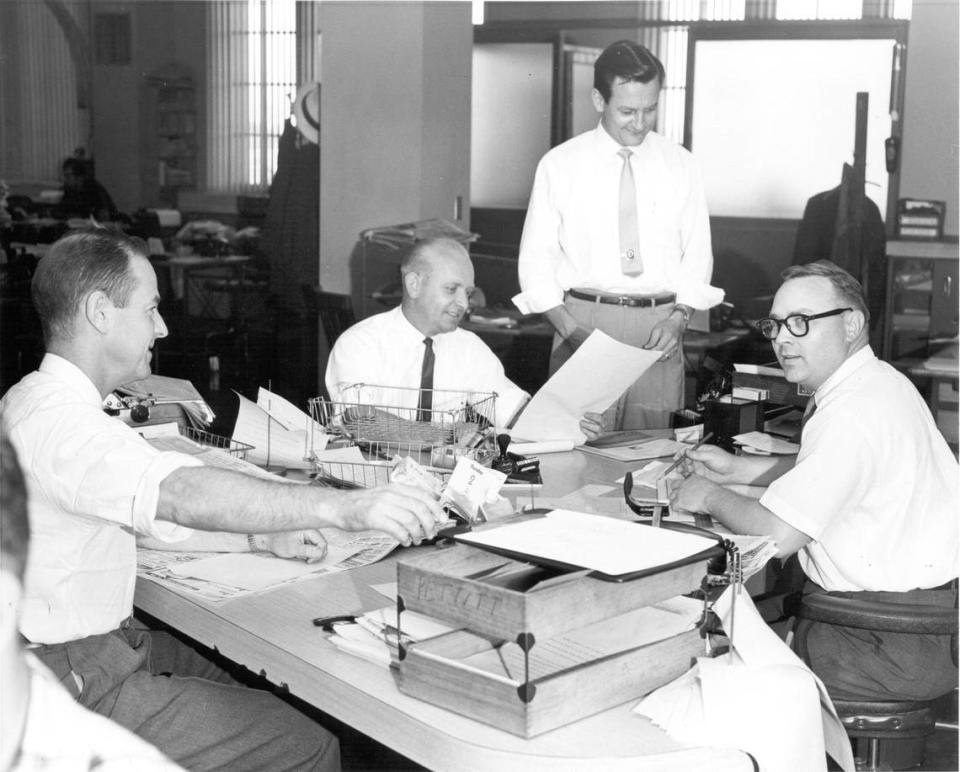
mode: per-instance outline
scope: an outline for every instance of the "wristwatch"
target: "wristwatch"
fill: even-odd
[[[671,314],[679,312],[682,316],[684,329],[688,325],[693,312],[692,308],[686,305],[678,304],[672,309]]]

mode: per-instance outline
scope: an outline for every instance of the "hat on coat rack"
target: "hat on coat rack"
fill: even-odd
[[[294,111],[296,122],[296,126],[304,138],[315,144],[319,144],[320,116],[320,84],[316,82],[307,82],[299,88],[294,103]]]

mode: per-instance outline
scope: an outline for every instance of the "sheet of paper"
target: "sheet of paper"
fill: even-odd
[[[559,440],[540,442],[511,442],[507,451],[520,455],[540,455],[550,453],[571,451],[575,446],[575,441],[571,439],[569,440]]]
[[[321,528],[321,532],[328,543],[328,552],[323,561],[313,564],[248,553],[209,553],[138,549],[137,556],[139,575],[175,590],[211,601],[217,602],[231,599],[316,575],[341,571],[374,563],[390,553],[399,543],[385,533],[377,531],[347,532],[331,528]],[[272,568],[260,565],[255,573],[247,577],[248,568],[234,557],[261,557],[276,565]]]
[[[766,454],[787,455],[796,455],[801,447],[797,444],[760,431],[752,431],[733,436],[732,440],[746,449],[751,448]]]
[[[260,386],[258,391],[256,404],[267,412],[287,429],[292,430],[304,429],[309,431],[310,424],[314,423],[315,430],[322,434],[323,430],[319,425],[312,421],[308,414],[284,398]]]
[[[754,756],[762,769],[774,772],[791,772],[796,769],[826,770],[824,749],[849,772],[854,769],[851,747],[819,680],[762,620],[745,591],[737,594],[735,615],[732,609],[733,590],[729,587],[714,605],[726,631],[735,624],[734,651],[715,658],[699,658],[693,669],[645,697],[634,709],[679,741],[703,746],[741,748]],[[771,703],[793,705],[792,721],[784,723],[782,713],[768,710]]]
[[[280,421],[270,416],[266,410],[237,392],[239,407],[232,439],[254,446],[247,454],[247,460],[257,465],[270,467],[274,466],[295,469],[312,469],[312,461],[308,460],[311,449],[310,444],[310,433],[306,429],[288,430]]]
[[[608,575],[617,576],[653,568],[694,555],[716,544],[714,540],[699,536],[636,524],[615,518],[563,510],[555,510],[541,517],[488,529],[477,530],[457,537],[460,541],[502,549],[542,559],[595,570]]]
[[[512,428],[512,435],[522,441],[574,440],[578,445],[586,439],[578,425],[585,412],[603,412],[659,358],[661,352],[642,349],[618,342],[599,330],[594,330],[568,361],[540,388],[522,412]]]
[[[299,560],[282,559],[274,556],[258,553],[225,553],[175,566],[172,570],[173,575],[235,586],[243,590],[254,591],[266,589],[316,572],[321,569],[321,564],[309,564]]]

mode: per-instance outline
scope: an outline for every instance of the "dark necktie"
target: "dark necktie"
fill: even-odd
[[[639,250],[639,231],[637,217],[636,191],[631,164],[632,151],[628,148],[622,148],[618,153],[623,159],[621,174],[619,194],[619,240],[621,267],[622,272],[627,275],[637,275],[643,273],[643,265]]]
[[[816,411],[817,407],[815,397],[815,395],[811,395],[807,402],[803,416],[801,420],[801,436],[805,426]]]
[[[423,340],[425,348],[422,362],[420,388],[417,417],[417,421],[430,421],[431,417],[435,355],[433,349],[433,340],[428,337]]]

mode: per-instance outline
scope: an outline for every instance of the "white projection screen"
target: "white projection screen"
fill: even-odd
[[[814,194],[839,186],[843,163],[853,163],[856,120],[856,96],[859,91],[869,93],[865,192],[886,214],[888,181],[884,157],[884,142],[890,134],[890,94],[894,39],[827,39],[721,40],[697,39],[695,45],[692,104],[688,135],[693,153],[703,174],[711,215],[736,217],[801,218],[806,201]]]

